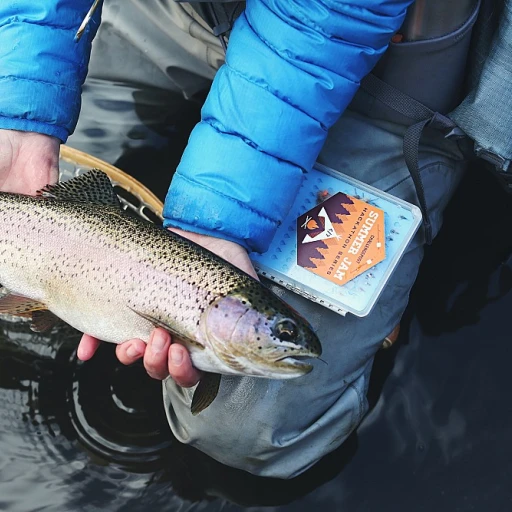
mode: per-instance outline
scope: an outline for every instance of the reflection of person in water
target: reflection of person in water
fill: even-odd
[[[202,120],[194,129],[168,192],[164,210],[165,224],[255,275],[247,251],[265,251],[301,183],[302,169],[308,169],[316,160],[413,203],[419,200],[402,155],[403,136],[409,122],[389,114],[374,115],[380,105],[363,91],[357,93],[359,81],[374,68],[384,77],[396,77],[432,108],[446,112],[457,103],[474,16],[470,7],[442,37],[443,48],[450,48],[450,60],[435,49],[442,39],[433,37],[419,46],[405,42],[388,45],[393,34],[401,27],[410,0],[364,0],[356,6],[347,1],[299,0],[293,3],[275,0],[249,0],[231,32],[225,66],[222,45],[189,4],[175,2],[106,0],[98,38],[92,54],[90,81],[105,79],[195,95],[215,76],[202,112]],[[128,364],[142,357],[149,374],[164,380],[164,394],[169,423],[176,437],[225,463],[261,475],[285,478],[298,475],[346,440],[368,410],[366,395],[374,355],[401,318],[422,257],[425,235],[421,230],[409,247],[376,307],[367,318],[343,317],[277,287],[272,288],[311,321],[323,345],[326,364],[316,364],[311,375],[286,382],[251,378],[226,378],[214,406],[194,418],[190,413],[190,387],[201,377],[191,365],[187,352],[161,329],[156,329],[147,347],[138,339],[118,347],[119,360]],[[89,50],[100,16],[98,10],[78,44],[72,38],[91,4],[90,0],[53,0],[37,6],[31,0],[4,1],[0,7],[0,47],[10,49],[3,54],[0,87],[0,185],[3,190],[31,193],[57,178],[58,148],[74,130]],[[443,211],[465,170],[465,161],[456,143],[427,130],[422,140],[419,167],[422,171],[424,197],[435,237],[440,228]],[[112,110],[93,119],[93,127],[119,127],[119,117]],[[81,359],[90,359],[100,342],[85,335],[78,350]],[[429,71],[440,63],[427,60],[440,53],[444,64],[443,84],[433,83]],[[85,91],[83,115],[95,110]],[[88,131],[87,116],[77,130],[77,136]]]

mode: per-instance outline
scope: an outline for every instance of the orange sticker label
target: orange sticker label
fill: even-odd
[[[361,200],[340,192],[335,194],[301,216],[297,220],[297,264],[318,275],[338,284],[343,285],[383,260],[385,255],[384,211]]]

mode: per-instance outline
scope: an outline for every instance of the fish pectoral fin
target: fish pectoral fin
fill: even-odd
[[[34,332],[44,332],[49,330],[57,324],[61,320],[49,310],[37,310],[32,312],[31,316],[32,320],[30,325],[30,329]]]
[[[121,210],[121,204],[108,175],[99,169],[92,169],[92,170],[69,180],[52,185],[47,185],[36,193],[40,196],[53,198],[59,200],[92,204],[115,207]]]
[[[172,337],[174,342],[177,342],[185,346],[189,346],[191,345],[201,350],[204,350],[204,346],[199,343],[195,340],[191,338],[184,336],[173,328],[159,319],[153,317],[147,314],[139,312],[132,308],[128,306],[132,311],[146,320],[152,323],[156,327],[160,327],[164,329],[170,333]]]
[[[194,393],[191,405],[191,412],[194,416],[209,407],[216,397],[220,386],[221,379],[221,375],[219,374],[204,372],[202,377]]]
[[[207,372],[203,372],[203,376],[198,384],[194,393],[191,405],[191,411],[193,415],[196,415],[208,407],[214,400],[218,393],[221,379],[221,375]],[[203,345],[194,340],[183,336],[170,326],[158,319],[130,308],[134,312],[151,323],[156,327],[161,327],[169,332],[173,338],[173,341],[180,343],[186,346],[191,345],[200,349],[204,349]]]
[[[27,317],[32,316],[32,312],[42,310],[46,310],[48,309],[46,305],[38,301],[22,296],[12,294],[8,294],[0,298],[0,313],[9,314],[16,316]]]

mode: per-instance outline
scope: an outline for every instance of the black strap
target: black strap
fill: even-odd
[[[245,8],[245,1],[233,0],[213,0],[209,1],[199,0],[194,1],[176,0],[174,1],[188,3],[211,28],[215,36],[218,37],[224,50],[227,51],[227,42],[232,28],[235,21]]]
[[[432,228],[428,212],[422,179],[419,168],[419,143],[425,126],[429,123],[429,118],[409,126],[404,136],[403,146],[403,150],[405,161],[411,175],[418,197],[423,217],[425,238],[428,245],[432,240]]]
[[[419,146],[423,130],[428,126],[443,132],[446,138],[463,138],[467,136],[450,118],[432,110],[413,98],[384,82],[371,73],[361,81],[361,88],[390,108],[413,121],[404,134],[403,148],[404,158],[414,184],[417,193],[419,204],[423,216],[426,244],[432,244],[432,227],[428,211],[423,184],[419,167]]]

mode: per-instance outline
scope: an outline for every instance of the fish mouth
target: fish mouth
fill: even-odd
[[[314,355],[286,355],[276,360],[276,366],[280,369],[286,370],[287,372],[295,374],[304,375],[312,371],[313,365],[303,360],[309,359],[317,356]]]

